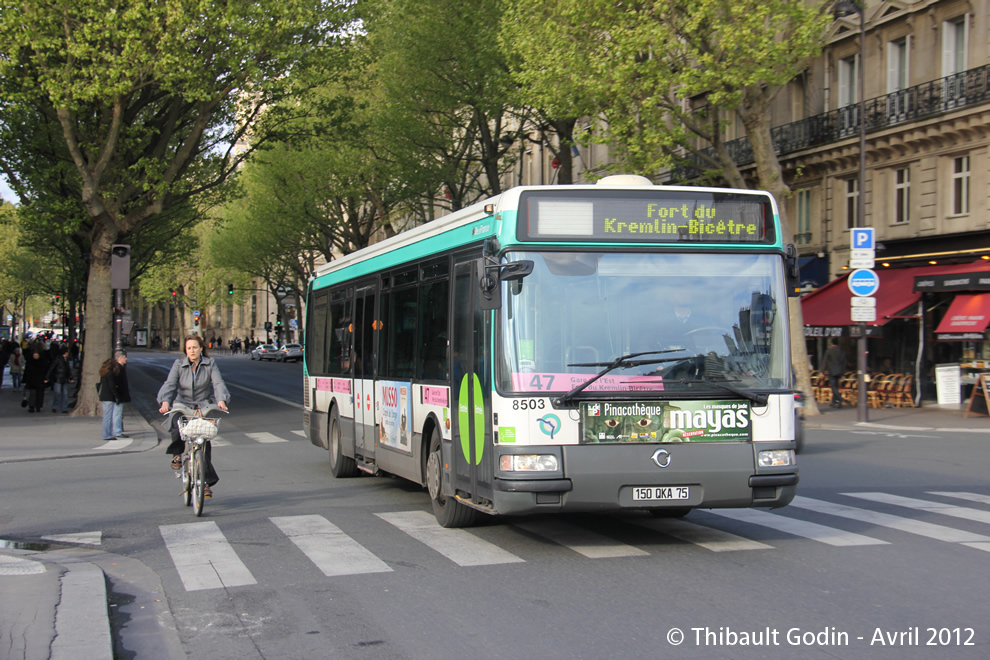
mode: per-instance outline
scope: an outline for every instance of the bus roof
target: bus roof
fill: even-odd
[[[518,186],[430,222],[419,226],[332,261],[318,268],[313,277],[315,288],[322,288],[322,284],[315,281],[327,275],[366,261],[380,262],[379,257],[388,256],[389,265],[413,261],[442,250],[431,239],[429,246],[422,241],[443,236],[443,249],[450,249],[502,234],[502,224],[505,219],[513,222],[523,194],[536,191],[567,193],[583,191],[650,191],[670,193],[755,195],[765,197],[772,205],[775,224],[778,213],[773,197],[765,191],[740,189],[682,186],[654,186],[645,177],[618,175],[604,178],[596,184]],[[775,244],[757,246],[764,249],[780,247],[779,233]],[[701,247],[696,243],[691,247]]]

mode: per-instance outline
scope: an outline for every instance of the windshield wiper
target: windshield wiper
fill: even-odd
[[[656,355],[682,351],[687,349],[670,349],[668,350],[640,352],[621,356],[610,362],[580,363],[568,364],[567,367],[605,367],[603,370],[555,400],[553,405],[560,406],[567,405],[572,399],[576,395],[613,370],[621,368],[625,368],[683,360],[683,357],[639,360],[632,359],[646,355]]]
[[[768,401],[768,395],[763,393],[758,393],[740,389],[730,385],[725,382],[712,380],[710,379],[703,378],[699,379],[687,380],[683,379],[674,381],[665,381],[670,384],[694,384],[699,383],[719,388],[747,399],[753,402],[758,406],[765,406]]]

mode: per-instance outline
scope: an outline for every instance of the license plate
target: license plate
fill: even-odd
[[[689,499],[689,487],[633,487],[633,501],[678,500],[684,500]]]

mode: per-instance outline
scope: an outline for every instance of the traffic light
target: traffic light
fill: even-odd
[[[200,317],[200,312],[197,310],[193,312],[194,323],[199,323]]]
[[[177,296],[177,292],[176,290],[172,290],[171,293],[173,300],[174,301]]]
[[[231,297],[234,293],[234,286],[232,283],[227,285],[228,287],[228,295],[231,295]]]
[[[276,326],[280,326],[282,325],[282,321],[281,316],[280,314],[276,316]]]

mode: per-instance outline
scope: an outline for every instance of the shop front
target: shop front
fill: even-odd
[[[975,381],[977,373],[985,369],[990,371],[990,344],[985,331],[990,323],[990,263],[980,260],[968,263],[876,269],[881,284],[876,294],[876,321],[864,324],[852,323],[850,310],[852,294],[847,284],[847,276],[842,276],[802,299],[806,341],[813,368],[817,368],[831,338],[836,337],[849,359],[850,369],[855,369],[858,336],[865,330],[867,338],[867,368],[870,373],[899,373],[912,375],[915,383],[915,399],[935,399],[935,367],[940,364],[961,364],[964,387]]]

